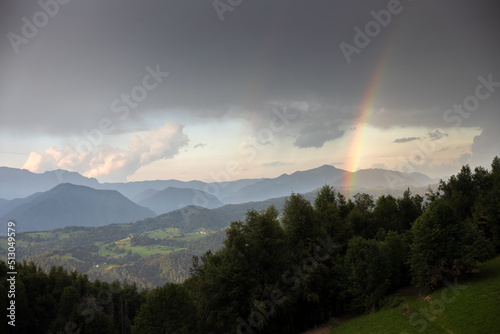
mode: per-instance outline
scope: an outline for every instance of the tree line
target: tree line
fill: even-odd
[[[18,280],[28,294],[23,302],[32,312],[31,333],[61,332],[69,320],[83,331],[95,333],[296,333],[322,323],[347,311],[373,311],[391,302],[389,295],[401,287],[412,285],[425,292],[441,287],[445,283],[475,271],[477,264],[500,254],[500,159],[495,157],[489,170],[479,166],[473,170],[467,165],[447,181],[441,181],[436,192],[430,189],[424,198],[407,191],[399,198],[387,194],[376,199],[366,194],[357,194],[350,200],[328,185],[321,188],[312,203],[299,194],[291,194],[280,213],[272,206],[262,211],[249,210],[244,221],[233,222],[227,229],[223,248],[192,259],[191,276],[181,283],[168,283],[155,289],[139,292],[134,285],[91,281],[84,275],[55,268],[46,273],[29,264],[20,264]],[[115,288],[106,305],[101,305],[98,296],[100,288],[108,289],[114,284]],[[86,307],[94,308],[94,320],[87,325],[85,314],[80,311]],[[0,265],[0,277],[6,275],[6,265]],[[7,289],[3,277],[0,290]]]
[[[21,262],[16,264],[15,299],[16,318],[15,327],[7,324],[6,310],[8,306],[7,292],[6,277],[9,271],[5,262],[0,262],[0,295],[0,305],[4,315],[0,325],[0,333],[130,333],[130,328],[136,315],[146,299],[148,291],[139,292],[134,284],[114,282],[109,283],[98,280],[90,281],[87,275],[81,274],[75,271],[69,272],[61,266],[53,268],[47,273],[33,263]]]

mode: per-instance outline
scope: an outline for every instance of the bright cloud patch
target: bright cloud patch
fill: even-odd
[[[116,148],[106,145],[101,145],[93,151],[78,152],[68,144],[62,150],[52,146],[43,153],[32,152],[22,168],[37,172],[57,169],[74,170],[88,177],[106,176],[114,180],[123,180],[143,166],[158,160],[171,158],[179,153],[179,149],[188,144],[189,141],[187,135],[183,133],[183,126],[176,123],[167,123],[163,127],[152,130],[141,136],[135,134],[129,139],[128,149]]]

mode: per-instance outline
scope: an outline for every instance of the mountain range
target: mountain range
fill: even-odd
[[[437,183],[440,179],[433,179],[421,173],[404,173],[381,169],[367,169],[351,172],[328,165],[324,165],[320,167],[304,171],[300,171],[290,174],[283,174],[275,178],[248,179],[217,182],[167,180],[158,180],[116,183],[100,183],[94,178],[87,178],[75,172],[57,170],[38,174],[26,170],[6,167],[0,167],[0,199],[8,199],[23,198],[38,192],[43,192],[51,189],[59,184],[64,183],[87,186],[95,189],[106,190],[116,190],[126,197],[136,202],[147,199],[138,197],[141,193],[153,190],[162,191],[169,187],[180,188],[187,188],[206,192],[216,197],[223,203],[241,203],[288,195],[292,192],[301,193],[313,190],[327,183],[341,189],[346,183],[346,179],[351,177],[356,180],[356,186],[362,188],[370,188],[375,187],[390,188],[412,186],[424,186]]]
[[[34,194],[23,200],[19,200],[14,207],[10,206],[7,211],[0,217],[0,221],[7,222],[11,220],[16,221],[16,231],[19,232],[48,230],[68,226],[101,226],[116,223],[132,222],[156,215],[149,209],[140,206],[131,201],[118,192],[109,190],[97,190],[89,187],[63,183],[46,192]]]
[[[0,221],[18,220],[20,231],[37,231],[75,225],[86,226],[99,226],[115,223],[126,223],[157,216],[188,206],[198,207],[206,209],[229,208],[228,204],[247,204],[245,208],[261,207],[260,203],[265,203],[272,198],[279,207],[292,192],[306,194],[313,198],[317,189],[326,184],[332,185],[347,196],[359,192],[366,192],[376,197],[381,193],[401,194],[408,186],[421,190],[440,181],[419,173],[402,173],[381,169],[370,169],[360,170],[353,173],[329,165],[325,165],[314,169],[287,174],[283,174],[276,178],[252,179],[208,183],[200,181],[161,180],[123,183],[99,183],[95,178],[88,178],[74,172],[59,170],[39,174],[15,168],[0,167]],[[355,180],[356,187],[346,188],[350,181]]]
[[[10,200],[8,199],[23,198],[29,196],[35,193],[47,191],[62,183],[69,183],[77,185],[82,185],[94,188],[99,187],[99,182],[94,178],[88,178],[83,176],[78,173],[61,170],[48,171],[40,174],[31,172],[27,170],[5,167],[0,167],[0,198]]]
[[[210,209],[223,206],[223,203],[216,197],[204,191],[187,188],[182,188],[168,187],[161,191],[150,189],[142,192],[138,198],[145,198],[137,202],[138,204],[154,211],[158,215],[179,209],[186,206],[195,204],[202,207]],[[149,194],[149,197],[144,195]]]

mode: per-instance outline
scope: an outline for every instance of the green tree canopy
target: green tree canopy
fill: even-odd
[[[411,230],[413,240],[411,246],[409,261],[413,285],[422,288],[434,288],[445,279],[450,279],[472,270],[478,261],[484,260],[492,256],[492,249],[487,240],[482,237],[477,229],[468,221],[460,221],[451,205],[445,200],[441,199],[432,203],[430,207],[414,224]]]
[[[147,334],[151,333],[166,334],[188,334],[198,332],[193,304],[188,295],[188,292],[183,285],[168,283],[164,286],[154,289],[147,300],[142,306],[134,321],[134,324],[131,329],[132,334]]]

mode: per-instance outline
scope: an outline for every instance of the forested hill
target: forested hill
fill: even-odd
[[[0,217],[0,221],[19,221],[17,232],[49,230],[66,226],[70,224],[74,226],[100,226],[109,224],[135,221],[156,215],[153,211],[135,204],[117,191],[105,190],[97,190],[89,187],[63,183],[46,192],[30,196]]]
[[[392,303],[385,298],[395,291],[410,284],[425,293],[477,272],[477,265],[500,254],[500,159],[496,156],[489,170],[479,167],[473,170],[465,165],[458,174],[441,183],[437,191],[430,190],[425,197],[407,192],[397,198],[387,194],[376,199],[363,192],[348,200],[331,186],[323,186],[311,202],[299,194],[290,194],[279,212],[273,205],[262,211],[249,210],[244,220],[233,222],[226,230],[222,248],[194,258],[190,277],[180,284],[167,283],[150,291],[138,292],[134,285],[91,281],[85,276],[55,268],[46,273],[29,264],[18,264],[19,304],[19,327],[13,328],[2,322],[2,332],[31,333],[61,332],[69,328],[80,333],[208,333],[297,333],[352,310],[370,312]],[[0,291],[8,291],[7,267],[0,263]],[[412,316],[410,312],[404,315],[411,322]],[[4,313],[8,305],[2,298]]]
[[[474,272],[478,263],[491,258],[500,252],[500,160],[495,157],[490,170],[478,167],[472,172],[468,165],[446,182],[441,183],[438,191],[430,191],[425,198],[406,192],[402,197],[382,196],[375,200],[370,195],[358,194],[351,202],[329,186],[322,187],[312,203],[299,194],[291,194],[280,213],[271,207],[263,211],[249,211],[245,221],[232,223],[226,233],[225,247],[215,253],[207,253],[194,263],[193,276],[181,285],[166,285],[154,291],[134,320],[133,333],[144,333],[183,328],[183,333],[297,333],[350,310],[373,310],[382,306],[387,295],[401,287],[411,284],[423,292],[432,290],[465,274]],[[180,307],[184,311],[181,317],[177,311]]]
[[[201,255],[209,250],[215,251],[221,247],[225,234],[224,230],[231,222],[244,219],[246,212],[251,209],[262,210],[271,205],[281,208],[285,201],[284,197],[261,202],[230,205],[211,210],[200,207],[190,206],[156,217],[128,224],[114,224],[98,227],[67,227],[51,231],[23,233],[18,234],[17,259],[32,260],[46,271],[54,265],[60,265],[69,270],[76,270],[89,276],[110,282],[116,279],[136,282],[139,288],[151,288],[169,282],[182,282],[188,277],[193,255]],[[7,251],[6,240],[0,240],[0,249]]]

